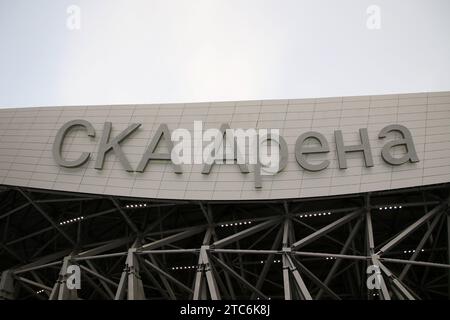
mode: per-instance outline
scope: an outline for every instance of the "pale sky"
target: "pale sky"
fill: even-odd
[[[308,1],[292,0],[111,0],[0,0],[0,107],[125,104],[300,98],[450,90],[450,0],[312,0]],[[366,24],[369,16],[366,11],[371,4],[380,7],[381,29],[369,29]],[[80,7],[80,30],[70,30],[66,24],[70,15],[66,10],[71,4]]]

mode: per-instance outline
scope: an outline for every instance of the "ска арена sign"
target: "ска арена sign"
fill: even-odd
[[[111,152],[118,158],[124,169],[130,172],[143,172],[151,160],[164,160],[171,161],[175,173],[182,174],[182,164],[203,164],[202,174],[209,174],[213,165],[218,163],[237,164],[242,173],[250,173],[248,165],[253,165],[255,188],[262,188],[261,175],[274,175],[286,168],[289,149],[286,142],[277,129],[232,129],[225,123],[218,129],[203,130],[203,125],[201,121],[194,121],[193,136],[188,129],[179,128],[170,132],[167,124],[161,124],[154,135],[136,168],[132,168],[126,156],[121,147],[121,143],[140,127],[139,123],[132,124],[115,137],[111,137],[112,123],[105,122],[101,138],[98,144],[94,168],[102,171],[106,155]],[[296,141],[294,153],[299,166],[308,171],[320,171],[326,169],[330,163],[325,154],[330,152],[329,143],[323,134],[314,131],[310,131],[301,134]],[[407,162],[419,162],[411,133],[407,127],[397,124],[390,124],[381,129],[378,134],[378,139],[385,139],[390,133],[395,132],[399,133],[401,137],[396,137],[386,142],[381,150],[381,157],[388,165],[401,165]],[[88,152],[84,152],[75,160],[65,159],[62,154],[62,148],[64,144],[66,135],[73,129],[77,127],[84,129],[89,137],[95,138],[96,132],[91,123],[85,120],[78,119],[66,123],[58,130],[52,149],[54,159],[58,165],[69,168],[74,168],[83,165],[92,155]],[[374,167],[373,157],[367,129],[361,128],[359,132],[360,144],[345,145],[341,129],[334,131],[334,137],[339,168],[345,170],[347,166],[346,153],[361,152],[366,167]],[[168,152],[163,153],[155,151],[163,137],[168,146]],[[307,156],[313,154],[323,154],[323,158],[319,161],[311,161]],[[395,147],[403,148],[401,155],[394,157],[391,150]],[[314,144],[309,143],[314,140]]]

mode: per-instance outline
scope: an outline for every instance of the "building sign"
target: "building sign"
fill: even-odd
[[[152,160],[163,160],[170,161],[176,174],[183,174],[182,164],[203,164],[202,174],[209,174],[213,165],[218,164],[236,164],[243,174],[250,173],[249,165],[253,165],[255,188],[262,188],[261,175],[275,175],[283,170],[286,166],[289,152],[294,152],[299,168],[312,172],[326,170],[330,163],[326,156],[329,152],[336,152],[339,169],[344,170],[348,168],[347,161],[347,153],[359,153],[363,159],[366,167],[374,167],[373,155],[368,132],[366,128],[359,128],[359,143],[350,145],[345,143],[342,130],[334,130],[335,150],[331,150],[329,142],[321,132],[311,131],[301,133],[296,141],[294,150],[289,150],[286,142],[277,129],[231,129],[227,124],[223,124],[220,128],[204,130],[201,121],[195,121],[193,135],[186,129],[180,128],[170,132],[168,126],[162,122],[150,141],[137,166],[133,168],[121,146],[122,142],[132,138],[132,134],[141,127],[141,123],[134,123],[114,137],[111,136],[112,122],[105,122],[102,134],[98,142],[94,169],[103,170],[105,158],[110,154],[114,154],[120,162],[124,170],[131,172],[144,172]],[[407,127],[399,124],[391,124],[382,128],[379,132],[377,138],[386,141],[381,150],[381,158],[389,165],[397,166],[409,162],[413,163],[419,161],[411,132]],[[53,158],[58,165],[67,168],[75,168],[83,165],[91,159],[91,152],[82,152],[77,159],[67,159],[61,154],[66,135],[75,128],[82,128],[90,138],[94,141],[97,135],[93,125],[87,120],[78,119],[67,122],[58,131],[52,147]],[[169,152],[163,153],[155,151],[163,139],[168,146]],[[393,148],[403,148],[400,156],[393,156]],[[313,161],[309,159],[310,155],[321,155],[320,161]]]

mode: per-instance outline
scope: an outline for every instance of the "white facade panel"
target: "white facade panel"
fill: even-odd
[[[5,109],[0,110],[0,184],[67,191],[154,198],[224,200],[273,199],[324,196],[426,185],[450,181],[450,92],[293,100],[247,101],[161,105],[142,105]],[[106,155],[103,170],[94,169],[98,144],[101,138],[105,121],[112,123],[112,138],[133,123],[142,123],[141,127],[121,143],[121,147],[131,165],[135,169],[160,124],[165,122],[171,131],[178,128],[185,128],[192,132],[194,121],[203,121],[203,129],[218,128],[225,122],[232,128],[279,129],[288,146],[288,164],[282,172],[272,176],[262,176],[262,188],[255,188],[254,168],[250,166],[250,173],[241,173],[237,165],[215,164],[209,174],[202,174],[202,165],[182,164],[183,173],[177,175],[168,161],[151,159],[144,172],[126,172],[116,155],[111,151]],[[386,142],[394,139],[395,133],[380,141],[378,134],[383,127],[391,124],[403,125],[410,130],[419,159],[416,163],[408,162],[395,167],[387,163],[381,158],[381,151]],[[318,172],[305,171],[295,160],[295,143],[298,136],[307,131],[321,132],[326,138],[331,151],[327,154],[311,155],[310,159],[330,160],[328,168]],[[57,132],[64,123],[77,119],[88,120],[96,130],[95,138],[89,138],[84,130],[71,130],[64,139],[63,156],[69,159],[75,159],[83,152],[91,152],[90,160],[82,166],[74,168],[65,168],[58,165],[52,157],[52,148]],[[360,144],[358,128],[367,128],[373,157],[374,167],[365,167],[362,152],[346,153],[348,169],[339,169],[334,132],[341,129],[346,146]],[[394,155],[401,155],[402,150],[395,150]],[[162,141],[161,150],[167,150]]]

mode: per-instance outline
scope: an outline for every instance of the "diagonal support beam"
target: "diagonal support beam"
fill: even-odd
[[[94,248],[81,252],[76,256],[81,257],[95,256],[102,253],[110,250],[115,249],[121,246],[123,246],[131,242],[133,238],[129,237],[125,237],[127,238],[121,238],[116,240],[110,241],[110,242]]]
[[[200,226],[196,227],[191,227],[187,230],[158,240],[144,245],[139,248],[139,250],[150,250],[155,249],[174,242],[190,237],[199,233],[205,230],[205,226]]]
[[[272,253],[268,255],[264,264],[263,270],[262,270],[257,282],[256,287],[259,291],[262,287],[264,282],[265,282],[266,278],[271,266],[274,259],[275,255],[276,254]],[[282,239],[283,231],[281,227],[279,231],[280,232],[278,232],[274,242],[272,245],[271,250],[275,251],[279,246]],[[252,294],[251,299],[255,299],[255,294],[256,293]]]
[[[299,290],[300,296],[301,294],[302,299],[307,300],[312,300],[312,297],[303,280],[298,270],[294,264],[290,255],[286,254],[285,256],[287,260],[288,266],[294,278]]]
[[[246,286],[256,294],[261,297],[265,299],[268,299],[268,297],[258,289],[251,284],[234,270],[225,263],[218,258],[213,256],[213,260],[219,264],[223,269],[230,273],[233,277]]]
[[[337,300],[341,300],[341,298],[324,283],[313,273],[295,258],[293,258],[293,262],[297,264],[298,268],[309,278],[322,290],[327,292],[333,299]]]
[[[441,215],[437,215],[429,226],[426,232],[417,246],[413,254],[410,258],[409,260],[415,261],[423,248],[426,242],[429,238],[438,223],[442,216]],[[399,280],[402,281],[410,269],[412,265],[410,264],[406,264],[408,265],[405,265],[401,273],[400,272]]]
[[[14,278],[18,280],[34,286],[38,288],[43,289],[49,292],[51,292],[52,288],[44,285],[38,282],[22,277],[19,276]]]
[[[124,211],[120,205],[115,198],[111,197],[111,201],[120,213],[124,219],[133,231],[134,233],[139,234],[139,231],[136,225],[135,224]]]
[[[403,296],[409,300],[416,300],[415,298],[401,281],[385,266],[378,259],[378,264],[381,269],[392,282],[395,287],[396,287]]]
[[[157,266],[146,259],[144,259],[144,263],[152,269],[157,272],[163,276],[168,280],[172,282],[185,291],[189,293],[193,293],[192,289],[188,287],[184,284]]]
[[[166,292],[158,282],[154,275],[147,268],[145,263],[142,263],[141,265],[142,269],[154,285],[156,290],[158,290],[164,298],[168,300],[171,299],[175,300],[175,296],[169,296],[168,292]]]
[[[0,242],[0,248],[1,248],[11,256],[13,257],[17,260],[21,262],[24,262],[24,259],[22,258],[14,251],[7,246]]]
[[[296,250],[308,244],[325,235],[334,230],[347,223],[361,214],[362,210],[363,209],[360,209],[348,214],[343,217],[324,227],[318,230],[312,234],[296,242],[291,246],[292,250]]]
[[[114,286],[116,289],[118,286],[118,284],[111,280],[105,277],[98,272],[91,261],[87,261],[89,268],[86,267],[80,264],[80,268],[84,270],[94,276],[98,278],[103,288],[109,297],[110,299],[114,299],[115,297],[114,293],[111,290],[107,283]]]
[[[442,203],[434,208],[400,233],[393,239],[381,248],[377,254],[377,255],[381,255],[394,247],[405,238],[426,222],[436,214],[442,211],[448,204],[446,203]]]
[[[244,230],[225,238],[215,242],[210,246],[213,248],[222,248],[226,246],[231,243],[235,242],[241,239],[249,236],[260,231],[270,227],[271,226],[278,222],[278,219],[271,219]]]
[[[2,219],[11,215],[29,206],[30,204],[31,203],[26,203],[22,205],[20,205],[20,206],[13,209],[1,215],[0,214],[0,219]]]
[[[51,224],[53,228],[57,230],[62,235],[73,245],[75,246],[76,242],[61,228],[59,226],[41,207],[37,203],[33,201],[29,195],[20,188],[17,188],[17,190],[22,196],[26,198],[29,203]]]
[[[340,254],[346,254],[347,251],[358,232],[360,227],[362,223],[362,219],[359,219],[356,223],[352,230],[343,247],[340,252]],[[342,262],[342,259],[336,259],[327,275],[327,276],[324,282],[325,285],[328,286],[339,267]],[[316,299],[320,299],[321,298],[324,291],[323,289],[320,289],[316,297]]]

